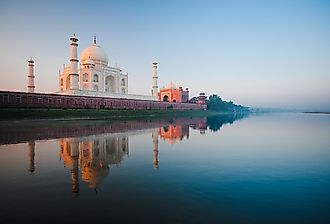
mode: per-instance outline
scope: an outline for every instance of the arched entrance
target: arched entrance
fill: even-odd
[[[169,98],[168,95],[164,95],[163,98],[163,102],[169,102]]]
[[[66,83],[65,81],[66,87],[66,89],[69,90],[70,88],[70,76],[69,74],[66,78]]]
[[[107,76],[105,80],[105,91],[108,92],[114,93],[115,91],[115,80],[113,76]]]
[[[165,133],[169,131],[169,126],[164,126],[163,129]]]

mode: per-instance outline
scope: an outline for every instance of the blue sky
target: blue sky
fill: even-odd
[[[0,42],[2,52],[0,58],[2,68],[0,89],[19,90],[26,91],[27,60],[32,55],[36,63],[36,91],[47,92],[58,91],[58,71],[64,63],[68,64],[69,54],[69,36],[75,32],[79,38],[78,54],[91,43],[94,35],[98,36],[98,44],[109,54],[109,65],[120,64],[121,68],[129,73],[129,93],[150,94],[151,84],[151,62],[156,59],[159,63],[159,83],[161,87],[172,81],[189,88],[192,96],[204,91],[208,95],[216,92],[224,99],[248,106],[330,110],[330,1],[296,1],[292,0],[282,1],[191,1],[185,0],[167,1],[30,1],[1,0],[0,5],[0,25],[1,29]]]

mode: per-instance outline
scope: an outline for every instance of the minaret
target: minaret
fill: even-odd
[[[78,38],[74,34],[70,39],[70,78],[70,90],[78,90],[78,63],[79,61],[77,57]]]
[[[34,75],[34,62],[31,57],[29,61],[28,62],[28,83],[27,88],[29,93],[34,93],[35,89],[34,80],[35,76]]]
[[[153,63],[152,61],[152,77],[153,81],[152,90],[152,96],[157,97],[158,97],[158,83],[157,85],[158,77],[157,69],[158,67],[158,62],[154,61]]]
[[[28,142],[29,156],[29,167],[28,171],[32,173],[35,171],[35,141],[30,141]]]
[[[156,170],[158,167],[158,129],[156,129],[152,134],[153,150],[153,165]]]

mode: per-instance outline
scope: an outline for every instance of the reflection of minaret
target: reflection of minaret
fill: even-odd
[[[30,141],[29,143],[28,141],[29,157],[29,167],[28,171],[32,173],[35,171],[35,141]]]
[[[79,191],[78,170],[78,164],[79,154],[78,143],[74,142],[72,142],[71,147],[71,155],[73,164],[72,165],[71,173],[72,189],[72,193],[75,195],[73,196],[77,196],[79,195]]]
[[[155,130],[152,134],[153,150],[153,165],[156,170],[158,167],[158,130]]]

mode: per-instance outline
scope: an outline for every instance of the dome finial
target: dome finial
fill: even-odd
[[[94,38],[93,43],[96,44],[96,36],[94,36]]]

